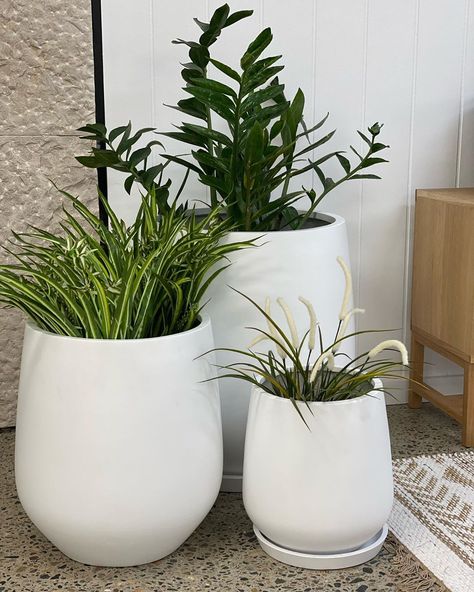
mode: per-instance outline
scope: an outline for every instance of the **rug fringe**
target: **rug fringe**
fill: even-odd
[[[388,545],[393,553],[391,560],[391,565],[393,568],[393,573],[396,574],[397,582],[396,588],[397,592],[439,592],[446,591],[447,589],[404,545],[397,540],[388,540]]]

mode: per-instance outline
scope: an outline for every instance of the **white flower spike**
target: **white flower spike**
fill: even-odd
[[[304,297],[300,296],[299,301],[303,303],[305,306],[307,308],[310,320],[310,328],[308,342],[308,346],[311,351],[315,349],[316,334],[316,330],[318,323],[314,308],[311,302]]]
[[[368,352],[368,360],[373,358],[382,351],[386,349],[396,349],[400,352],[402,359],[402,364],[406,366],[408,363],[408,354],[407,350],[405,346],[401,341],[397,340],[387,340],[380,343]]]
[[[352,293],[352,278],[350,270],[345,262],[342,257],[338,256],[337,261],[341,268],[344,274],[345,278],[345,288],[344,295],[339,315],[339,319],[342,321],[348,312],[348,307],[349,303]]]
[[[325,352],[319,356],[314,365],[311,372],[310,377],[310,381],[311,383],[315,381],[318,372],[321,368],[325,361],[329,370],[332,370],[334,367],[335,360],[332,352]]]
[[[288,325],[290,331],[291,339],[292,343],[295,348],[299,348],[299,340],[296,325],[293,316],[289,307],[282,297],[277,298],[277,302],[281,308],[285,315]]]
[[[248,346],[248,349],[251,349],[257,345],[261,342],[269,339],[269,337],[263,334],[260,334],[256,336]]]

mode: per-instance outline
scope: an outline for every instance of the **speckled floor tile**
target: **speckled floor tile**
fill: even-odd
[[[392,450],[392,456],[395,458],[418,455],[427,455],[441,453],[452,453],[459,452],[464,449],[461,444],[461,429],[458,423],[430,404],[426,403],[419,409],[410,409],[405,405],[391,405],[387,408],[390,427]]]
[[[42,536],[26,517],[16,496],[13,469],[14,429],[0,430],[0,489],[1,509],[0,572],[0,592],[196,592],[200,591],[231,592],[272,592],[276,591],[309,592],[364,592],[387,591],[406,592],[407,588],[403,582],[403,548],[390,536],[379,556],[364,565],[349,569],[330,572],[315,572],[290,567],[274,561],[260,550],[238,494],[221,494],[211,512],[199,528],[178,551],[163,560],[140,567],[115,569],[85,566],[67,559]],[[459,427],[428,404],[418,411],[412,411],[403,406],[389,407],[389,415],[392,432],[394,456],[399,456],[459,450]],[[433,581],[429,588],[430,592],[440,592],[445,589]]]

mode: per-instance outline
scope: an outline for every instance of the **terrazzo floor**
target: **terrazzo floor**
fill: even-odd
[[[245,513],[240,494],[221,494],[211,512],[198,529],[178,551],[161,561],[134,568],[100,568],[82,565],[68,559],[52,546],[30,522],[24,513],[16,496],[13,467],[14,449],[14,429],[0,430],[0,592],[202,592],[266,592],[281,591],[304,592],[373,592],[377,591],[398,592],[417,590],[404,584],[396,557],[400,552],[400,545],[390,536],[379,555],[367,564],[350,569],[327,572],[318,572],[289,567],[271,559],[260,550]],[[460,451],[460,429],[456,423],[428,404],[424,404],[421,410],[411,410],[402,405],[390,406],[388,410],[391,429],[393,456],[398,457]],[[440,592],[446,589],[434,582],[422,590]]]

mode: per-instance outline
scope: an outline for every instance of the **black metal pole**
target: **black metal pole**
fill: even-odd
[[[101,0],[91,0],[93,53],[94,67],[95,102],[96,122],[105,124],[105,103],[104,82],[103,59],[102,20]],[[106,199],[107,197],[107,168],[99,168],[97,171],[99,189]],[[107,224],[108,220],[106,212],[101,202],[99,200],[99,216],[102,221]],[[98,146],[102,149],[106,146]]]

